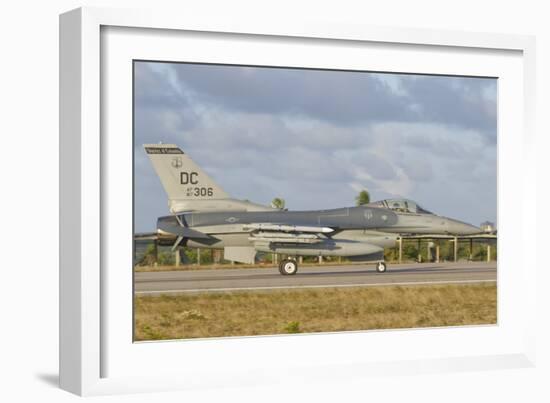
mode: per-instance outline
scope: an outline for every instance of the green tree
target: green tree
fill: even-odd
[[[277,197],[272,200],[271,205],[275,208],[283,210],[285,207],[285,200]]]
[[[141,248],[136,252],[139,257],[137,264],[141,266],[153,266],[158,260],[158,251],[156,243],[151,243],[147,245],[145,251]]]
[[[370,195],[368,191],[366,190],[361,190],[356,198],[356,205],[359,206],[367,204],[370,202]]]

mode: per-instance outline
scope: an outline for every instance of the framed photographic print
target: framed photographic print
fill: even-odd
[[[497,78],[385,73],[378,72],[135,60],[133,65],[134,201],[134,341],[444,326],[497,323],[496,246],[496,122]]]
[[[532,201],[531,122],[533,42],[529,37],[505,35],[376,28],[325,24],[300,25],[202,20],[151,12],[80,9],[61,15],[61,149],[60,380],[63,388],[82,395],[262,384],[281,381],[289,371],[300,371],[302,380],[390,374],[532,366],[535,263],[523,251],[534,213],[525,207]]]

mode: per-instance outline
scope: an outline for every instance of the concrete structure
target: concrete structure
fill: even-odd
[[[457,236],[435,235],[420,235],[402,236],[399,238],[397,243],[398,247],[398,262],[402,264],[403,258],[403,240],[417,240],[418,244],[417,251],[418,249],[418,257],[421,257],[421,240],[428,240],[427,246],[428,248],[428,256],[430,256],[430,242],[435,241],[435,261],[440,262],[440,240],[447,240],[453,243],[453,261],[458,262],[458,246],[459,242],[465,240],[469,241],[469,260],[473,260],[473,252],[474,240],[489,241],[496,241],[498,237],[494,234],[477,234],[475,235]],[[487,244],[487,261],[491,261],[491,244]]]
[[[417,261],[421,260],[421,251],[423,246],[423,242],[426,241],[427,255],[429,261],[440,262],[441,258],[441,241],[448,241],[453,243],[453,261],[458,261],[459,242],[467,241],[469,246],[468,260],[473,260],[473,253],[475,241],[491,241],[486,246],[486,261],[491,261],[493,254],[492,245],[496,244],[497,239],[497,235],[493,234],[479,234],[459,237],[441,235],[429,235],[401,236],[397,238],[396,242],[398,254],[397,259],[399,263],[403,263],[403,249],[405,241],[417,240]],[[174,253],[174,259],[176,267],[188,263],[183,248],[178,248]],[[154,260],[158,261],[158,242],[152,239],[146,243],[143,238],[140,242],[144,245],[153,244],[153,250]],[[281,259],[278,254],[272,253],[272,263],[277,264]],[[197,247],[197,264],[201,265],[201,249]],[[323,256],[318,256],[318,262],[323,263]],[[303,263],[303,256],[298,256],[299,263]],[[222,253],[221,248],[219,258],[221,261]],[[134,261],[137,265],[136,255],[134,255]],[[342,258],[340,256],[337,262],[341,262]]]

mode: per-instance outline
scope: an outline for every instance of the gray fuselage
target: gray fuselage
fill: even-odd
[[[356,242],[367,242],[382,247],[393,246],[398,234],[444,234],[465,235],[479,232],[479,228],[470,225],[459,221],[431,214],[403,212],[396,212],[386,208],[367,205],[363,206],[324,210],[302,211],[289,211],[279,210],[256,212],[209,212],[185,213],[177,216],[185,226],[202,233],[210,235],[211,239],[188,239],[187,246],[198,247],[222,248],[229,246],[241,246],[250,245],[249,232],[243,228],[246,224],[259,223],[282,224],[286,225],[328,227],[335,230],[327,238],[336,240],[347,239]],[[178,224],[175,216],[166,216],[158,219]]]

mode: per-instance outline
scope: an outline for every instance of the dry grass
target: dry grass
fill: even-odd
[[[404,328],[482,324],[495,324],[497,317],[497,294],[496,285],[492,283],[468,285],[397,286],[307,289],[276,291],[234,292],[135,298],[135,341],[189,338],[319,332],[353,330]]]

